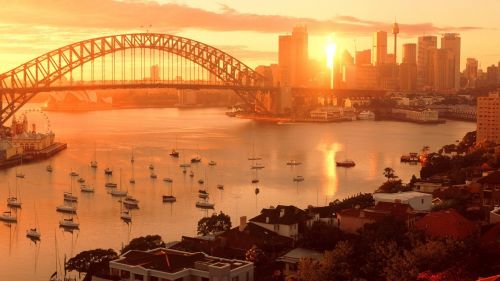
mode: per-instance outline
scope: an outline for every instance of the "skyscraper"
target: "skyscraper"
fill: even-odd
[[[372,62],[374,65],[378,65],[386,63],[387,49],[387,32],[384,31],[374,32],[373,37],[372,58]]]
[[[400,66],[400,89],[403,91],[415,91],[417,86],[417,75],[416,52],[416,44],[403,44],[403,56],[402,63]]]
[[[356,52],[355,60],[355,64],[358,65],[367,65],[371,64],[371,50],[369,49],[365,50]]]
[[[453,57],[453,72],[450,77],[452,85],[454,90],[459,90],[460,86],[460,59],[461,39],[458,34],[454,33],[445,33],[441,39],[441,48],[449,51]]]
[[[477,102],[477,142],[480,143],[487,141],[496,142],[494,143],[500,144],[500,98],[499,91],[495,93],[491,93],[486,97],[478,97]]]
[[[308,35],[306,27],[295,27],[293,30],[292,35],[285,35],[279,36],[279,60],[278,64],[280,72],[280,77],[279,81],[282,86],[298,87],[302,86],[306,86],[309,78],[308,71]]]
[[[432,63],[431,64],[433,67],[433,89],[440,91],[446,91],[455,90],[455,61],[454,63],[455,56],[450,50],[441,48],[432,51],[431,54]]]
[[[423,89],[432,87],[434,75],[433,74],[433,69],[431,57],[431,52],[437,48],[437,36],[423,36],[418,38],[417,68],[417,89]]]
[[[477,59],[473,58],[467,58],[466,68],[464,74],[464,75],[467,80],[467,88],[475,88],[476,86],[477,79],[478,75],[478,63]]]

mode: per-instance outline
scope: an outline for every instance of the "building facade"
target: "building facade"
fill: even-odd
[[[418,38],[417,66],[417,81],[418,89],[423,89],[431,87],[433,78],[433,69],[431,63],[431,51],[437,49],[437,36],[423,36]]]
[[[441,49],[448,50],[450,55],[452,59],[450,69],[451,72],[449,76],[450,82],[449,82],[453,89],[456,91],[460,89],[460,72],[461,68],[460,67],[461,45],[461,39],[457,33],[447,33],[442,36],[441,41]]]
[[[490,93],[487,97],[478,97],[477,102],[477,143],[488,141],[500,144],[500,92]]]
[[[383,31],[378,31],[373,34],[372,58],[372,64],[374,65],[378,65],[386,63],[387,51],[387,32]]]

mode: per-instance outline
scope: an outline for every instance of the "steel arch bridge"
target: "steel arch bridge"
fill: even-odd
[[[271,87],[267,87],[263,77],[242,62],[230,55],[212,46],[190,39],[174,35],[154,33],[135,33],[101,37],[77,42],[46,53],[15,68],[0,75],[0,126],[16,113],[19,109],[38,93],[61,90],[78,89],[142,88],[160,87],[197,89],[201,88],[216,89],[232,89],[247,103],[266,111],[257,97],[262,92],[269,91]],[[169,77],[151,77],[147,81],[145,77],[147,58],[146,50],[149,50],[149,62],[155,62],[156,55],[154,51],[158,51],[158,67],[165,67],[165,53],[168,59],[175,55],[177,59],[177,65],[172,61],[167,61],[167,71],[173,72],[177,68],[176,74],[183,73],[182,67],[187,68],[187,62],[202,69],[201,75],[217,79],[219,83],[212,83],[207,80],[200,80],[200,69],[196,79],[196,70],[189,69],[189,80]],[[84,82],[84,70],[83,65],[91,64],[91,80]],[[93,63],[101,59],[100,80],[95,78],[95,67]],[[126,79],[127,68],[123,65],[128,51],[130,56],[128,60],[131,66],[129,74],[131,79]],[[138,67],[136,63],[137,50],[140,51],[140,74],[138,80],[136,76]],[[73,77],[78,70],[81,78],[80,82],[74,83]],[[70,76],[69,83],[57,85],[66,75]],[[106,59],[111,56],[111,65],[106,71]],[[121,79],[117,78],[119,70]],[[121,59],[122,65],[117,64]],[[150,55],[153,50],[153,59]]]

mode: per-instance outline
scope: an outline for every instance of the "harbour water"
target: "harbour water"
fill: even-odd
[[[216,212],[222,211],[230,215],[235,226],[241,216],[253,217],[264,207],[280,204],[293,204],[303,208],[309,205],[323,205],[327,202],[361,192],[372,192],[384,179],[382,172],[385,167],[392,167],[405,182],[414,174],[418,175],[420,167],[400,163],[400,155],[417,151],[427,144],[433,151],[446,144],[453,143],[466,133],[475,129],[475,123],[449,121],[445,124],[425,125],[387,121],[363,121],[323,124],[268,124],[227,117],[222,109],[130,109],[80,113],[47,112],[58,141],[68,143],[68,149],[49,160],[0,171],[0,211],[7,210],[8,181],[13,192],[16,182],[16,169],[26,173],[26,178],[18,180],[23,208],[17,211],[18,223],[10,225],[0,223],[0,280],[47,280],[56,268],[55,241],[56,236],[60,262],[84,250],[96,248],[113,248],[117,251],[132,238],[149,234],[160,234],[166,242],[179,240],[182,235],[196,235],[197,220],[212,212],[195,208],[199,188],[198,179],[204,178]],[[95,187],[95,194],[80,193],[79,186],[73,177],[73,193],[78,195],[78,215],[74,217],[80,222],[80,230],[70,233],[58,228],[58,222],[64,217],[54,209],[63,202],[63,192],[71,190],[69,173],[73,169]],[[133,223],[126,224],[120,220],[120,205],[117,198],[111,197],[104,186],[105,181],[104,168],[108,166],[114,168],[113,181],[119,183],[121,170],[123,188],[140,201],[138,210],[132,211]],[[247,158],[253,154],[261,156],[265,168],[258,173],[260,193],[255,195],[255,185],[250,184],[254,176]],[[194,178],[184,175],[178,165],[198,153],[202,158],[202,163],[193,165]],[[35,208],[42,236],[41,242],[35,244],[25,237],[26,230],[35,225]],[[167,176],[173,178],[173,192],[178,201],[172,204],[162,203],[162,194],[169,194],[169,187],[161,179]],[[354,168],[337,168],[334,161],[352,158],[357,163]],[[132,147],[135,159],[135,185],[130,185]],[[96,171],[88,166],[94,155],[94,144],[99,165]],[[168,154],[176,145],[181,154],[179,159],[173,159]],[[154,164],[158,179],[152,181],[148,167],[150,163]],[[293,159],[303,163],[294,167],[286,166],[286,162]],[[302,175],[306,180],[297,184],[292,180],[295,175]],[[221,182],[226,187],[222,192],[215,187]],[[208,160],[216,160],[217,166],[207,166]],[[55,171],[48,173],[46,167],[50,163]]]

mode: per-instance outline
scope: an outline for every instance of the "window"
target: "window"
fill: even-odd
[[[424,204],[424,199],[422,197],[421,202],[421,204]]]
[[[142,280],[144,280],[144,276],[143,276],[139,274],[134,274],[134,280],[144,281]]]

